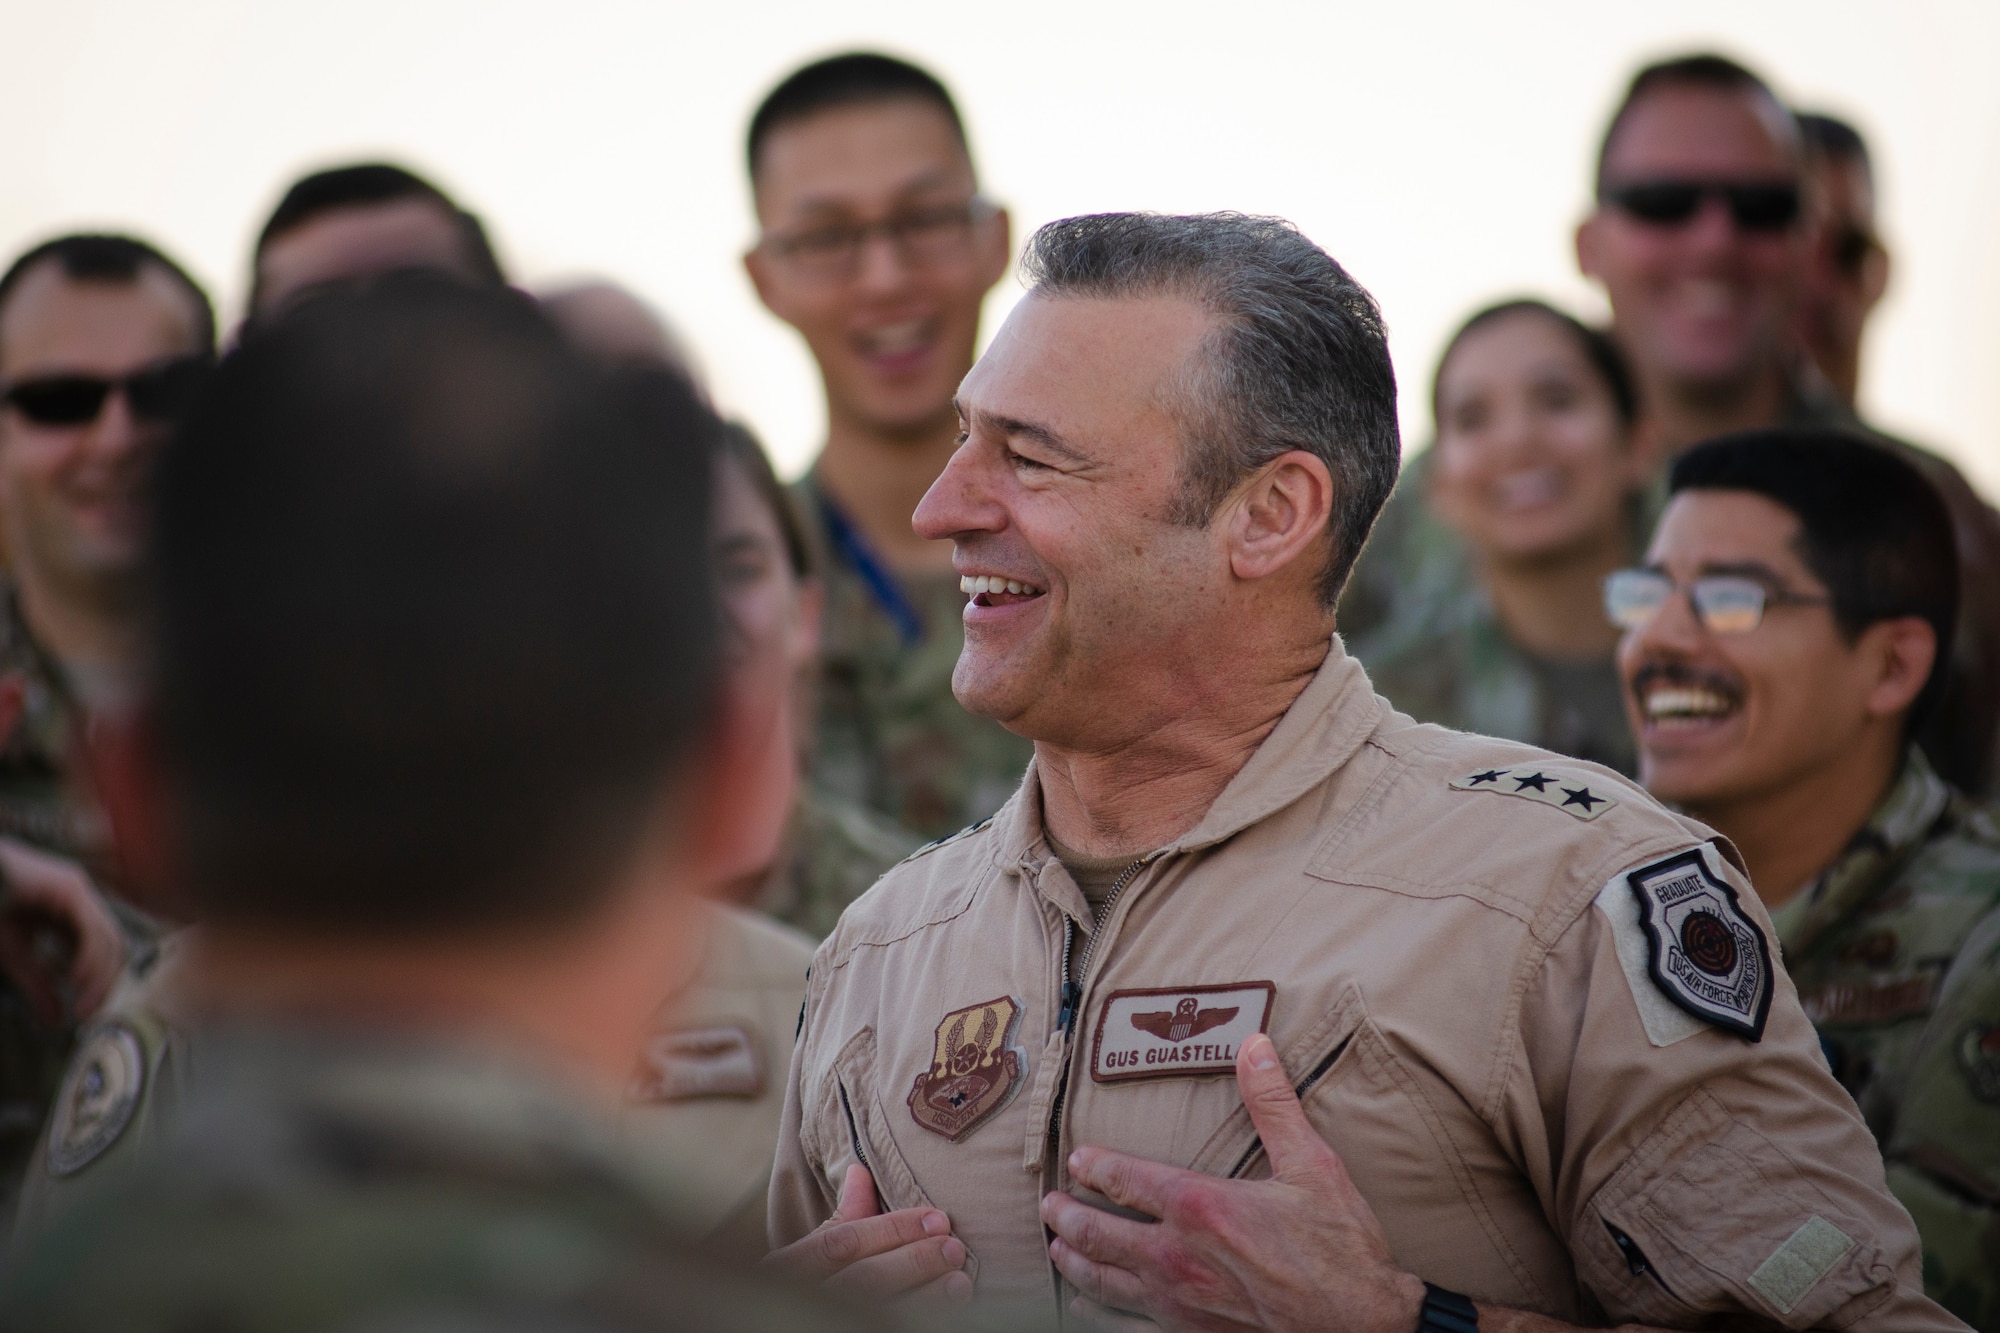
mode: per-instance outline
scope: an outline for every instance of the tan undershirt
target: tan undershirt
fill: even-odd
[[[1129,857],[1093,857],[1077,852],[1061,843],[1045,829],[1045,836],[1051,849],[1064,866],[1090,905],[1094,919],[1101,919],[1104,906],[1118,880],[1137,858]]]

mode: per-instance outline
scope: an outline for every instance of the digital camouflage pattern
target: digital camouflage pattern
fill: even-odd
[[[809,769],[819,786],[873,809],[924,839],[944,836],[993,813],[1017,788],[1033,746],[994,723],[966,712],[951,694],[951,676],[963,644],[963,595],[954,576],[894,582],[917,633],[910,639],[856,561],[828,531],[828,499],[811,471],[793,487],[820,552],[826,593],[816,735]]]
[[[1509,639],[1475,573],[1466,543],[1432,515],[1423,499],[1431,455],[1427,450],[1408,465],[1339,607],[1339,624],[1347,649],[1364,664],[1377,691],[1414,718],[1469,732],[1517,740],[1635,774],[1636,753],[1623,710],[1622,692],[1613,660],[1561,664],[1532,656]]]
[[[779,863],[756,903],[757,908],[811,936],[815,943],[830,934],[842,911],[888,870],[917,848],[921,840],[877,812],[810,783],[803,785],[782,844]]]
[[[1889,1185],[1916,1219],[1923,1241],[1927,1293],[1978,1329],[2000,1333],[2000,820],[1946,785],[1914,746],[1898,780],[1838,861],[1809,889],[1772,914],[1785,961],[1839,1080],[1852,1092],[1889,1160]]]
[[[75,768],[80,711],[59,670],[29,634],[12,586],[0,581],[0,834],[80,862],[103,884],[108,850],[107,826],[79,782]],[[75,1037],[75,1027],[46,1028],[36,1019],[24,994],[0,974],[0,1208],[12,1198],[56,1090]],[[136,914],[121,913],[127,927],[142,934]]]
[[[157,1126],[157,1149],[110,1177],[13,1250],[0,1281],[0,1325],[41,1330],[229,1328],[244,1333],[348,1329],[660,1329],[881,1328],[695,1251],[669,1198],[650,1192],[623,1157],[607,1122],[538,1073],[460,1048],[374,1042],[296,1028],[203,1033],[203,1080]]]

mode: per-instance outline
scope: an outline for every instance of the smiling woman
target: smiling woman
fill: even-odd
[[[1630,379],[1609,339],[1545,303],[1523,300],[1494,306],[1470,318],[1446,349],[1434,388],[1437,444],[1408,469],[1399,499],[1408,521],[1421,526],[1432,550],[1424,569],[1429,595],[1407,598],[1398,615],[1358,636],[1353,646],[1380,691],[1412,716],[1465,730],[1518,739],[1632,772],[1635,761],[1611,659],[1618,633],[1600,610],[1600,580],[1628,559],[1640,537],[1639,496],[1651,457],[1635,429],[1636,402]]]

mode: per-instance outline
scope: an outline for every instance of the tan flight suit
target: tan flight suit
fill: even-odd
[[[1417,724],[1390,709],[1337,642],[1315,679],[1193,830],[1148,856],[1110,902],[1091,956],[1089,907],[1046,843],[1035,771],[995,819],[910,858],[855,904],[816,955],[770,1199],[773,1241],[788,1244],[830,1216],[846,1167],[865,1159],[887,1208],[932,1205],[950,1214],[980,1291],[1010,1296],[1053,1292],[1038,1199],[1069,1184],[1064,1157],[1086,1142],[1221,1176],[1268,1173],[1232,1075],[1241,1038],[1268,1029],[1317,1129],[1341,1153],[1403,1267],[1448,1289],[1573,1321],[1628,1320],[1686,1328],[1743,1315],[1779,1326],[1901,1330],[1960,1327],[1923,1297],[1915,1229],[1885,1187],[1882,1161],[1853,1103],[1833,1080],[1788,978],[1771,966],[1770,925],[1727,845],[1614,774],[1524,746]],[[1082,988],[1072,1034],[1058,1022],[1065,964]]]
[[[619,1128],[633,1159],[657,1173],[659,1186],[672,1190],[693,1230],[743,1258],[763,1255],[768,1183],[783,1110],[785,1083],[814,943],[800,932],[761,915],[733,907],[718,907],[701,970],[683,992],[668,1001],[635,1071]]]

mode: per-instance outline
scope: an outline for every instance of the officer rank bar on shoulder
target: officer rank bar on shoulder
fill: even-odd
[[[1268,980],[1217,985],[1113,991],[1103,1005],[1092,1047],[1090,1076],[1098,1083],[1150,1078],[1234,1072],[1239,1043],[1267,1027],[1276,985]]]
[[[1554,807],[1585,821],[1593,820],[1619,803],[1609,792],[1602,778],[1561,766],[1524,766],[1482,770],[1450,781],[1450,788],[1467,791],[1490,791],[1523,798]]]

